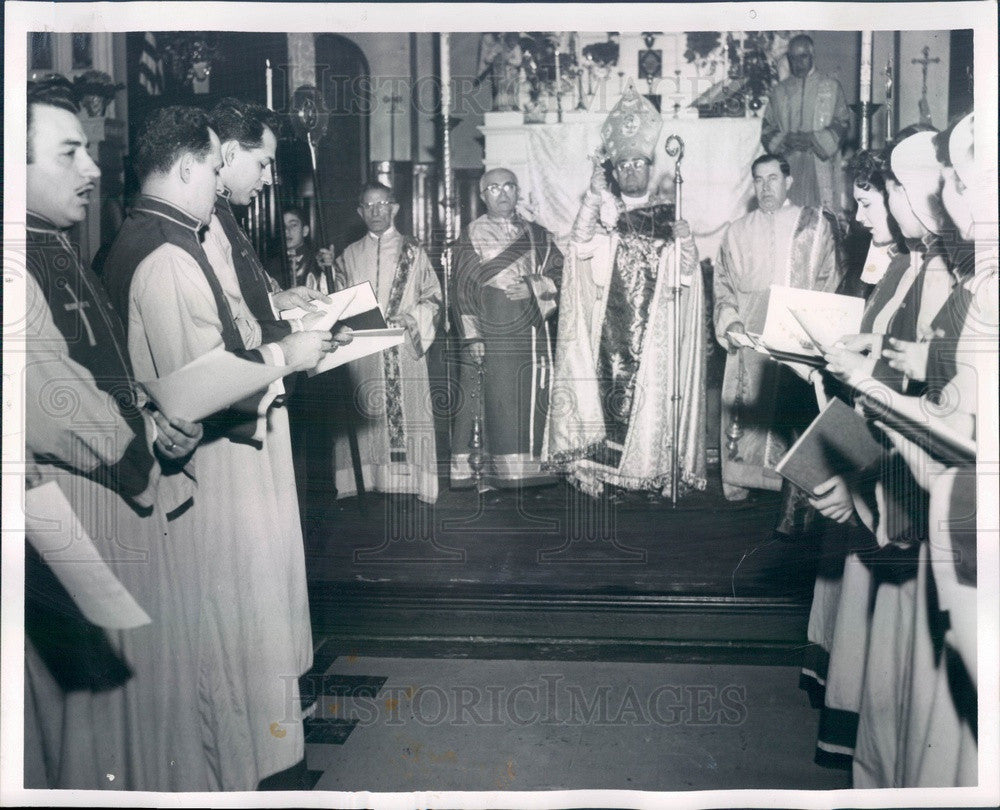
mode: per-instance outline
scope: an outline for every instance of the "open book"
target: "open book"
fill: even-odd
[[[852,296],[772,285],[769,292],[768,309],[764,327],[759,337],[760,344],[769,351],[821,358],[824,352],[845,334],[858,334],[864,307],[864,299]]]
[[[353,339],[351,343],[339,347],[333,352],[325,356],[316,367],[308,372],[309,376],[325,372],[355,360],[403,344],[407,330],[401,327],[390,327],[387,323],[384,314],[378,304],[374,290],[370,282],[363,282],[331,295],[331,299],[338,308],[342,299],[346,299],[346,304],[340,309],[338,318],[333,326],[333,332],[345,326],[353,330]]]
[[[276,380],[290,372],[288,367],[258,363],[238,357],[219,346],[184,366],[165,376],[140,384],[160,411],[168,416],[196,422],[221,411],[255,393],[266,389]]]

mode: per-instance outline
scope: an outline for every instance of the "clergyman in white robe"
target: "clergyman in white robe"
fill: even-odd
[[[204,742],[210,754],[214,790],[255,790],[262,779],[298,764],[305,754],[297,678],[312,666],[312,645],[302,542],[286,411],[280,407],[264,408],[274,397],[264,397],[254,442],[242,443],[224,436],[206,439],[196,449],[184,472],[197,480],[198,490],[192,507],[174,520],[173,528],[190,538],[201,584],[199,639],[202,658],[200,696],[212,735]],[[164,376],[223,344],[220,315],[205,273],[188,251],[166,243],[147,256],[137,267],[129,292],[129,348],[138,381]],[[212,238],[210,230],[204,245],[247,349],[259,348],[268,363],[284,363],[280,349],[275,344],[260,345],[260,328],[240,294],[228,241]]]
[[[335,284],[340,288],[370,281],[387,322],[405,326],[407,334],[403,345],[353,361],[348,368],[352,408],[365,487],[384,492],[412,494],[428,504],[437,501],[438,475],[434,422],[426,354],[435,338],[441,304],[441,287],[424,249],[392,228],[379,235],[371,233],[348,246],[337,262]],[[336,485],[339,497],[356,494],[354,471],[346,434],[341,430],[335,445]]]

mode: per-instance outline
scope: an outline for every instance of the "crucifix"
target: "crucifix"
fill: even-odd
[[[923,59],[911,59],[911,64],[918,64],[922,66],[922,94],[918,106],[920,117],[920,122],[930,124],[931,119],[929,103],[927,97],[927,82],[928,66],[933,63],[939,63],[941,58],[929,58],[930,50],[929,46],[925,45],[922,50],[923,55]]]
[[[383,101],[389,104],[390,124],[390,161],[395,161],[395,135],[397,107],[403,100],[402,95],[395,92],[396,88],[393,86],[390,94],[384,97]]]
[[[83,309],[90,306],[90,302],[78,298],[70,286],[66,285],[64,289],[72,298],[74,302],[64,304],[64,307],[67,312],[78,311],[88,337],[89,345],[92,347],[96,346],[96,340],[88,318]]]

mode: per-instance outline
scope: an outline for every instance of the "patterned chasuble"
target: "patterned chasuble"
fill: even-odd
[[[620,464],[622,449],[628,432],[635,396],[636,377],[641,362],[652,300],[655,293],[661,252],[673,236],[674,205],[666,203],[621,212],[615,228],[621,236],[614,262],[597,361],[597,373],[607,437],[591,458],[614,468]]]
[[[383,351],[382,356],[386,387],[385,392],[386,411],[390,451],[390,462],[406,462],[406,451],[400,370],[399,346]],[[385,314],[387,320],[398,315],[400,303],[416,256],[417,243],[412,238],[406,238],[399,257],[397,269],[390,292]]]
[[[602,447],[597,450],[593,459],[616,468],[620,462],[622,449],[627,435],[634,402],[636,377],[641,362],[651,303],[655,292],[662,242],[645,236],[628,235],[622,237],[615,257],[597,361],[597,376],[605,422],[606,438]]]

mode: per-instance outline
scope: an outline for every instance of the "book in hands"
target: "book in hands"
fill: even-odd
[[[871,467],[880,461],[884,448],[873,436],[866,420],[841,400],[834,397],[777,464],[775,470],[792,483],[810,493],[819,485],[836,475],[849,475]]]
[[[334,328],[343,317],[345,312],[351,308],[361,285],[352,287],[329,294],[330,303],[324,303],[318,300],[313,301],[314,308],[311,312],[323,312],[322,316],[316,323],[311,326],[312,330],[332,332]],[[282,320],[289,320],[300,319],[309,314],[310,310],[299,307],[281,311],[279,315]]]
[[[822,357],[825,347],[831,346],[844,335],[859,333],[865,299],[833,293],[771,285],[769,292],[767,313],[760,340],[772,352]]]
[[[25,491],[24,520],[25,539],[36,550],[71,597],[86,619],[99,627],[118,630],[132,629],[150,624],[152,620],[110,568],[79,520],[66,496],[54,480]]]
[[[750,348],[779,362],[788,363],[796,363],[816,368],[822,368],[826,366],[827,362],[823,354],[808,351],[799,353],[777,349],[765,344],[761,335],[750,333],[744,335],[737,333],[736,342],[743,347]]]
[[[348,288],[342,292],[352,292],[351,300],[341,313],[333,331],[346,327],[352,330],[352,342],[338,347],[324,357],[316,367],[308,372],[309,377],[325,372],[353,361],[400,345],[405,341],[406,328],[389,326],[379,305],[372,284],[366,281]]]
[[[226,409],[251,395],[265,390],[275,381],[290,372],[288,366],[274,366],[243,359],[219,346],[170,374],[140,384],[157,408],[166,416],[197,422]]]

